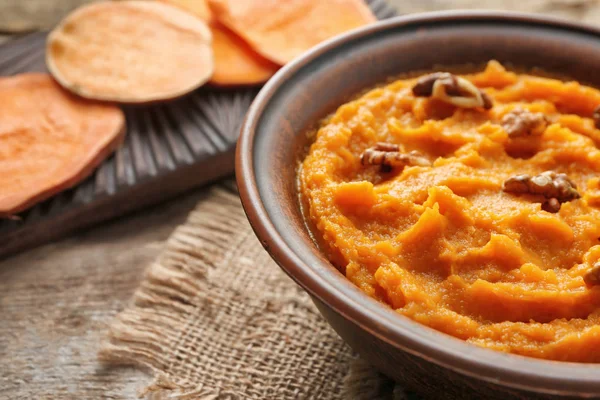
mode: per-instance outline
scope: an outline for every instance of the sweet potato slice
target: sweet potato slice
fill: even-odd
[[[208,4],[217,19],[248,42],[254,50],[276,63],[283,65],[317,44],[331,37],[351,29],[376,21],[375,17],[367,6],[362,0],[247,0],[243,1],[233,0],[208,0]]]
[[[50,34],[47,41],[46,63],[51,73],[61,85],[79,95],[87,98],[128,103],[143,103],[174,98],[186,94],[208,81],[212,75],[214,67],[213,54],[211,45],[212,37],[210,30],[203,20],[177,7],[159,2],[133,1],[95,3],[81,7],[70,14]]]
[[[125,118],[123,112],[116,106],[87,100],[74,96],[63,89],[47,74],[23,74],[19,76],[0,78],[0,161],[0,218],[15,214],[72,186],[84,179],[122,142],[125,130]]]
[[[215,68],[210,83],[217,85],[244,85],[264,83],[276,72],[279,66],[258,54],[245,42],[229,29],[221,24],[214,18],[205,0],[161,0],[161,1],[178,6],[197,15],[208,23],[213,35],[213,47],[215,63]]]
[[[208,5],[206,0],[159,0],[163,2],[174,5],[194,14],[202,19],[207,22],[211,20],[213,16]]]
[[[217,85],[243,85],[265,83],[279,69],[278,65],[257,54],[252,48],[235,34],[225,27],[216,22],[211,24],[213,36],[213,48],[215,59],[215,70],[210,82]]]

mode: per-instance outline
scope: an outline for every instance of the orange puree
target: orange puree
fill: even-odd
[[[362,291],[414,320],[451,335],[488,348],[540,358],[582,362],[600,362],[600,286],[586,286],[582,277],[600,258],[600,130],[596,129],[591,115],[600,101],[600,91],[580,84],[509,72],[493,60],[482,73],[462,76],[483,90],[494,102],[491,110],[459,108],[436,99],[413,96],[411,90],[417,79],[403,79],[373,90],[341,107],[321,125],[299,172],[301,193],[308,206],[307,213],[331,261]],[[536,175],[546,171],[565,173],[576,184],[581,198],[563,203],[556,214],[541,210],[542,195],[504,193],[503,182],[518,174]],[[386,172],[373,165],[361,165],[361,154],[379,141],[398,145],[405,152],[416,150],[432,161],[432,166],[409,166]],[[548,124],[541,135],[510,138],[501,123],[503,116],[517,107],[547,116]]]

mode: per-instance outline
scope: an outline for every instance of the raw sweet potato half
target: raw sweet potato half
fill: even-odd
[[[128,103],[143,103],[174,98],[186,94],[208,81],[213,74],[214,64],[211,45],[212,37],[210,30],[203,20],[177,7],[159,2],[129,0],[118,2],[100,2],[81,7],[70,14],[49,34],[47,42],[46,61],[49,70],[61,85],[79,95],[87,98]]]
[[[198,16],[208,23],[213,35],[213,40],[212,44],[215,62],[214,74],[209,82],[216,85],[247,85],[264,83],[278,70],[279,66],[255,52],[250,46],[229,29],[216,20],[209,8],[206,0],[162,0],[161,1],[178,6]]]
[[[122,141],[124,136],[125,118],[123,112],[116,106],[94,102],[77,97],[65,91],[48,74],[24,74],[16,76],[0,78],[0,161],[0,217],[11,216],[76,184],[88,176]]]
[[[250,44],[254,50],[277,64],[283,65],[317,44],[336,35],[377,20],[363,0],[247,0],[243,1],[235,0],[208,0],[209,7],[218,20]]]

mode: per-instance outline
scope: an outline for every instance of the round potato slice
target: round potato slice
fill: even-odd
[[[235,0],[208,0],[209,5],[216,18],[250,44],[255,51],[276,63],[283,65],[317,44],[329,38],[351,29],[376,21],[375,17],[363,0],[247,0],[243,1]]]
[[[216,85],[247,85],[264,83],[277,72],[280,66],[254,52],[250,46],[228,29],[220,24],[216,22],[211,25],[214,40],[213,45],[213,49],[215,57],[215,70],[210,82]]]
[[[213,48],[215,63],[215,68],[210,83],[223,86],[234,85],[248,85],[264,83],[278,70],[279,66],[255,52],[252,48],[232,31],[217,21],[213,16],[205,0],[161,0],[161,1],[178,6],[198,16],[208,23],[213,35]]]
[[[0,78],[0,163],[0,217],[11,216],[76,184],[88,176],[122,142],[125,131],[125,118],[123,112],[116,106],[83,99],[63,90],[48,74],[23,74],[19,76]]]
[[[210,21],[212,18],[212,13],[210,10],[206,0],[158,0],[160,1],[180,7],[194,14],[199,17],[205,21]]]
[[[79,95],[87,98],[128,103],[144,103],[179,97],[197,88],[210,79],[214,68],[213,54],[211,46],[212,36],[209,28],[203,20],[174,6],[159,2],[139,1],[94,3],[77,9],[63,20],[48,36],[46,58],[48,69],[61,85]]]

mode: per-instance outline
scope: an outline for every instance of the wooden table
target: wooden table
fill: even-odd
[[[67,239],[28,252],[0,263],[0,399],[100,399],[113,399],[134,398],[135,392],[148,381],[148,376],[133,369],[105,369],[96,360],[96,353],[105,334],[107,326],[117,312],[123,309],[142,277],[145,266],[155,258],[172,230],[185,219],[186,215],[203,196],[203,190],[198,190],[183,197],[75,235]]]
[[[80,233],[66,239],[0,262],[0,399],[131,399],[148,381],[148,374],[129,368],[106,368],[97,362],[96,353],[113,316],[125,307],[132,293],[141,279],[145,266],[155,258],[171,231],[184,220],[187,214],[203,196],[203,188],[188,195]],[[600,21],[600,5],[598,1],[572,0],[390,0],[401,13],[457,8],[494,8],[541,12],[593,23]],[[84,0],[39,0],[11,1],[0,3],[0,32],[36,28],[48,28],[67,9]],[[44,11],[35,12],[36,3]]]

